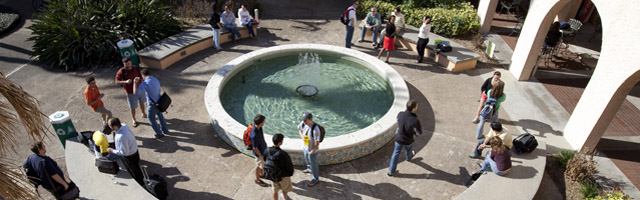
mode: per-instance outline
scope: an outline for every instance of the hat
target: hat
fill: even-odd
[[[313,115],[311,113],[307,112],[303,113],[303,114],[301,118],[302,121],[303,119],[303,121],[308,119],[312,119],[313,117]]]

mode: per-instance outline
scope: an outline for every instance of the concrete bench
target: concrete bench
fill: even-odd
[[[71,138],[66,141],[65,158],[69,177],[80,188],[80,196],[87,199],[157,199],[148,192],[133,179],[127,171],[122,168],[115,176],[118,183],[115,185],[111,179],[111,174],[100,173],[95,165],[95,157],[84,144],[80,143],[74,138]]]
[[[537,192],[541,183],[543,177],[546,164],[546,143],[538,140],[539,145],[536,150],[530,153],[524,153],[519,155],[512,153],[512,170],[505,176],[499,176],[488,170],[486,174],[482,175],[477,181],[461,194],[455,198],[460,200],[471,199],[533,199]]]
[[[141,50],[137,53],[142,64],[149,67],[163,70],[178,61],[202,50],[213,47],[212,29],[210,25],[201,25],[169,37],[155,43]],[[222,44],[230,41],[231,32],[222,28],[219,43]],[[237,39],[249,38],[248,30],[245,26],[238,25],[238,29],[242,37]],[[252,27],[257,37],[257,25]]]

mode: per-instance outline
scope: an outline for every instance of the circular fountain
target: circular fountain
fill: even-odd
[[[235,148],[245,153],[249,153],[242,142],[242,133],[256,114],[262,114],[267,117],[264,129],[266,144],[271,145],[271,135],[278,133],[284,134],[286,138],[281,148],[290,153],[294,164],[300,165],[305,162],[302,156],[303,143],[298,134],[297,127],[300,122],[299,117],[304,112],[314,113],[314,121],[325,126],[326,136],[320,147],[319,163],[323,165],[341,163],[365,156],[385,145],[394,137],[397,113],[404,110],[409,97],[407,86],[398,73],[385,63],[371,56],[361,52],[336,46],[313,44],[294,44],[261,49],[241,56],[226,64],[212,76],[205,91],[205,104],[211,119],[212,125],[218,136]]]

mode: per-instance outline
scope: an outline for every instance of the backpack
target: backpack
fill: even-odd
[[[325,135],[325,128],[322,126],[316,123],[314,123],[311,128],[311,134],[313,138],[313,131],[317,125],[320,131],[320,140],[317,142],[321,143],[324,139]]]
[[[250,137],[251,131],[254,125],[252,124],[250,124],[244,132],[243,135],[243,140],[244,144],[247,148],[247,150],[252,150],[252,142]]]
[[[513,140],[513,146],[516,153],[518,154],[531,152],[537,148],[538,144],[538,143],[534,136],[528,133],[524,133]]]
[[[340,17],[340,22],[344,24],[344,25],[348,25],[349,21],[350,21],[349,18],[349,12],[354,9],[350,7],[351,8],[348,8],[345,12],[344,11]]]
[[[490,119],[492,116],[494,112],[494,109],[496,105],[497,101],[497,99],[495,98],[489,97],[491,98],[488,98],[484,105],[483,109],[482,109],[480,114],[483,118],[488,119]]]
[[[263,169],[264,173],[264,178],[275,182],[279,182],[282,180],[282,176],[283,170],[282,171],[275,160],[279,157],[282,150],[279,150],[276,154],[272,155],[268,155],[264,163]]]
[[[449,41],[442,41],[438,43],[436,50],[438,53],[441,52],[448,52],[452,51],[452,48]]]

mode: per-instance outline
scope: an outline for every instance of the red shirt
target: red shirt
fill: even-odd
[[[85,101],[88,103],[96,100],[100,97],[100,93],[98,87],[92,88],[91,86],[87,86],[84,92],[85,97]],[[97,102],[90,106],[94,112],[97,107],[104,106],[103,102],[100,100],[97,101]]]
[[[117,71],[116,77],[115,77],[117,81],[125,81],[130,79],[131,80],[131,84],[124,84],[125,93],[128,94],[133,94],[133,82],[134,78],[139,77],[142,79],[142,77],[138,69],[134,66],[129,70],[125,70],[124,67]],[[137,86],[141,85],[140,84],[139,82]]]

